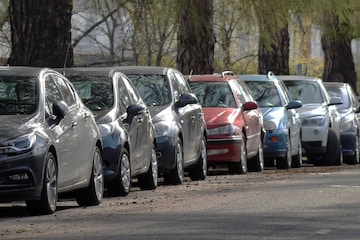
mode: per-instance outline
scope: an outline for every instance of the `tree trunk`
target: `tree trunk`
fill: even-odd
[[[357,94],[357,86],[356,88],[357,77],[351,49],[351,35],[347,35],[347,29],[349,29],[349,24],[345,23],[340,24],[337,15],[332,17],[328,17],[329,21],[325,23],[325,28],[329,28],[323,32],[329,33],[322,36],[322,46],[324,53],[324,59],[325,65],[323,79],[324,81],[335,82],[344,82],[349,83],[353,89]],[[331,34],[331,32],[335,33],[337,34]]]
[[[192,73],[197,74],[213,73],[214,69],[214,52],[215,38],[213,26],[213,0],[178,0],[179,4],[180,18],[177,51],[177,61],[178,69],[184,74],[188,74]]]
[[[7,63],[10,65],[47,67],[69,67],[73,65],[73,50],[71,46],[71,17],[73,4],[73,0],[10,0],[9,5],[9,11],[11,30],[12,51]]]
[[[258,64],[260,74],[266,74],[271,70],[274,74],[281,75],[285,75],[289,74],[289,43],[290,39],[288,29],[286,28],[282,28],[280,29],[276,29],[270,42],[264,42],[270,40],[263,40],[266,39],[260,36],[259,41]],[[260,30],[260,35],[263,33]],[[268,32],[264,34],[269,34]]]

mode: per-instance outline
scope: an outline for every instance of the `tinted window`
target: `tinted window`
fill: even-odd
[[[296,99],[301,101],[303,104],[314,103],[321,103],[325,102],[324,98],[323,97],[322,92],[319,86],[316,82],[308,81],[284,81],[284,82],[287,87],[292,99]]]
[[[68,76],[69,80],[70,79],[79,95],[82,100],[90,110],[94,111],[101,110],[105,110],[110,108],[114,105],[114,101],[113,88],[111,79],[107,77],[97,76],[73,75],[74,76]]]
[[[224,107],[237,108],[236,103],[232,92],[228,83],[226,82],[191,82],[190,84],[192,91],[197,97],[199,101],[203,107]]]
[[[65,80],[59,77],[54,75],[54,77],[53,75],[54,80],[58,86],[58,88],[63,98],[63,99],[68,106],[71,106],[75,104],[75,98],[74,94],[72,90],[66,82]]]
[[[38,104],[38,82],[37,78],[30,77],[14,76],[4,76],[0,78],[0,114],[4,115],[9,114],[29,114],[34,113]]]
[[[254,98],[257,102],[260,108],[261,107],[281,107],[282,105],[278,90],[277,89],[274,82],[268,81],[246,81],[246,83],[251,91]]]
[[[133,74],[126,75],[131,79],[136,88],[136,89],[148,107],[149,106],[162,106],[171,103],[170,90],[169,85],[164,75],[155,75]]]
[[[62,99],[61,95],[53,79],[48,76],[45,80],[45,94],[46,100],[47,100],[49,104],[49,108],[52,109],[52,105],[57,101],[63,100]]]

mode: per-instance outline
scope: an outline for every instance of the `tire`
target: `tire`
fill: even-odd
[[[42,191],[40,200],[34,201],[27,201],[26,203],[28,211],[32,215],[40,215],[51,214],[55,212],[56,208],[56,203],[58,198],[57,181],[58,174],[58,170],[55,158],[53,154],[49,152],[46,157],[46,163],[43,184]]]
[[[355,165],[359,163],[359,137],[360,136],[356,135],[355,140],[355,144],[354,155],[348,156],[345,158],[345,162],[349,164]]]
[[[252,172],[259,172],[263,171],[264,167],[264,159],[263,148],[263,144],[261,140],[258,147],[258,152],[257,154],[254,158],[250,159],[250,163],[248,159],[248,170]]]
[[[299,142],[297,150],[297,154],[293,156],[292,157],[291,167],[294,168],[300,168],[302,165],[302,145],[300,139]]]
[[[154,144],[151,150],[150,162],[148,171],[144,174],[139,176],[138,179],[139,186],[141,190],[151,190],[156,189],[156,188],[158,185],[158,168],[156,152],[156,147]]]
[[[124,149],[121,154],[120,159],[119,169],[116,177],[112,182],[108,183],[107,188],[108,191],[110,195],[115,196],[126,196],[129,194],[131,186],[131,168],[129,155],[128,150]]]
[[[81,189],[80,190],[76,192],[76,199],[77,203],[81,206],[90,206],[99,205],[101,202],[103,197],[104,189],[104,182],[103,167],[102,156],[99,148],[95,146],[95,149],[93,157],[93,164],[91,173],[90,180],[88,187]]]
[[[287,137],[286,149],[285,156],[284,158],[280,158],[276,159],[276,165],[277,169],[289,169],[291,167],[292,159],[291,150],[291,146],[289,137]]]
[[[338,157],[338,154],[340,150],[340,141],[336,133],[333,129],[329,128],[328,132],[327,149],[326,153],[324,155],[321,159],[319,163],[319,165],[328,166],[334,165]]]
[[[192,181],[203,180],[206,178],[207,174],[207,156],[206,141],[204,136],[203,136],[200,143],[199,157],[197,162],[194,168],[190,169],[189,174],[190,177]]]
[[[241,142],[240,147],[240,158],[239,162],[232,162],[228,164],[228,169],[230,174],[246,174],[248,170],[247,148],[246,143],[246,142],[243,137],[242,137],[240,141]]]
[[[184,162],[183,155],[183,147],[182,142],[180,138],[177,138],[176,144],[175,147],[175,168],[170,171],[170,173],[164,175],[164,181],[169,184],[173,184],[175,185],[180,184],[183,182],[184,178],[184,173],[183,160]]]

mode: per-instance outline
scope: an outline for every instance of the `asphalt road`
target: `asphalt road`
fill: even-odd
[[[135,186],[127,197],[105,197],[100,206],[84,208],[78,207],[75,201],[68,199],[60,200],[56,214],[45,216],[28,216],[24,203],[0,204],[0,239],[69,239],[157,239],[243,239],[247,240],[258,239],[281,239],[288,240],[303,239],[319,240],[360,239],[360,165],[352,166],[347,165],[331,167],[314,167],[309,165],[299,169],[281,170],[267,169],[262,173],[249,173],[245,175],[229,175],[221,171],[211,171],[206,180],[197,182],[186,181],[181,185],[171,186],[161,185],[154,191],[141,191]]]

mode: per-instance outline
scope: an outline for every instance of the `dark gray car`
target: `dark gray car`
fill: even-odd
[[[201,106],[196,97],[192,92],[188,83],[180,72],[175,69],[167,67],[155,67],[130,66],[117,68],[129,77],[133,82],[150,111],[156,131],[158,164],[160,173],[163,174],[165,181],[172,184],[178,184],[183,181],[184,173],[184,169],[189,171],[190,178],[193,180],[204,180],[207,174],[206,145],[206,127]]]
[[[130,80],[122,73],[111,68],[102,67],[94,68],[85,68],[68,68],[63,70],[64,73],[74,85],[82,100],[93,112],[102,137],[104,148],[104,169],[105,181],[108,191],[115,196],[124,196],[128,194],[130,190],[132,177],[137,177],[140,188],[145,190],[154,189],[158,186],[158,171],[156,153],[156,146],[155,129],[148,109]]]
[[[4,202],[19,201],[26,201],[28,209],[31,214],[49,214],[55,211],[59,193],[74,192],[77,202],[82,206],[99,204],[103,196],[103,178],[102,145],[101,138],[92,113],[82,102],[70,82],[59,73],[49,69],[25,67],[0,67],[0,201]]]

